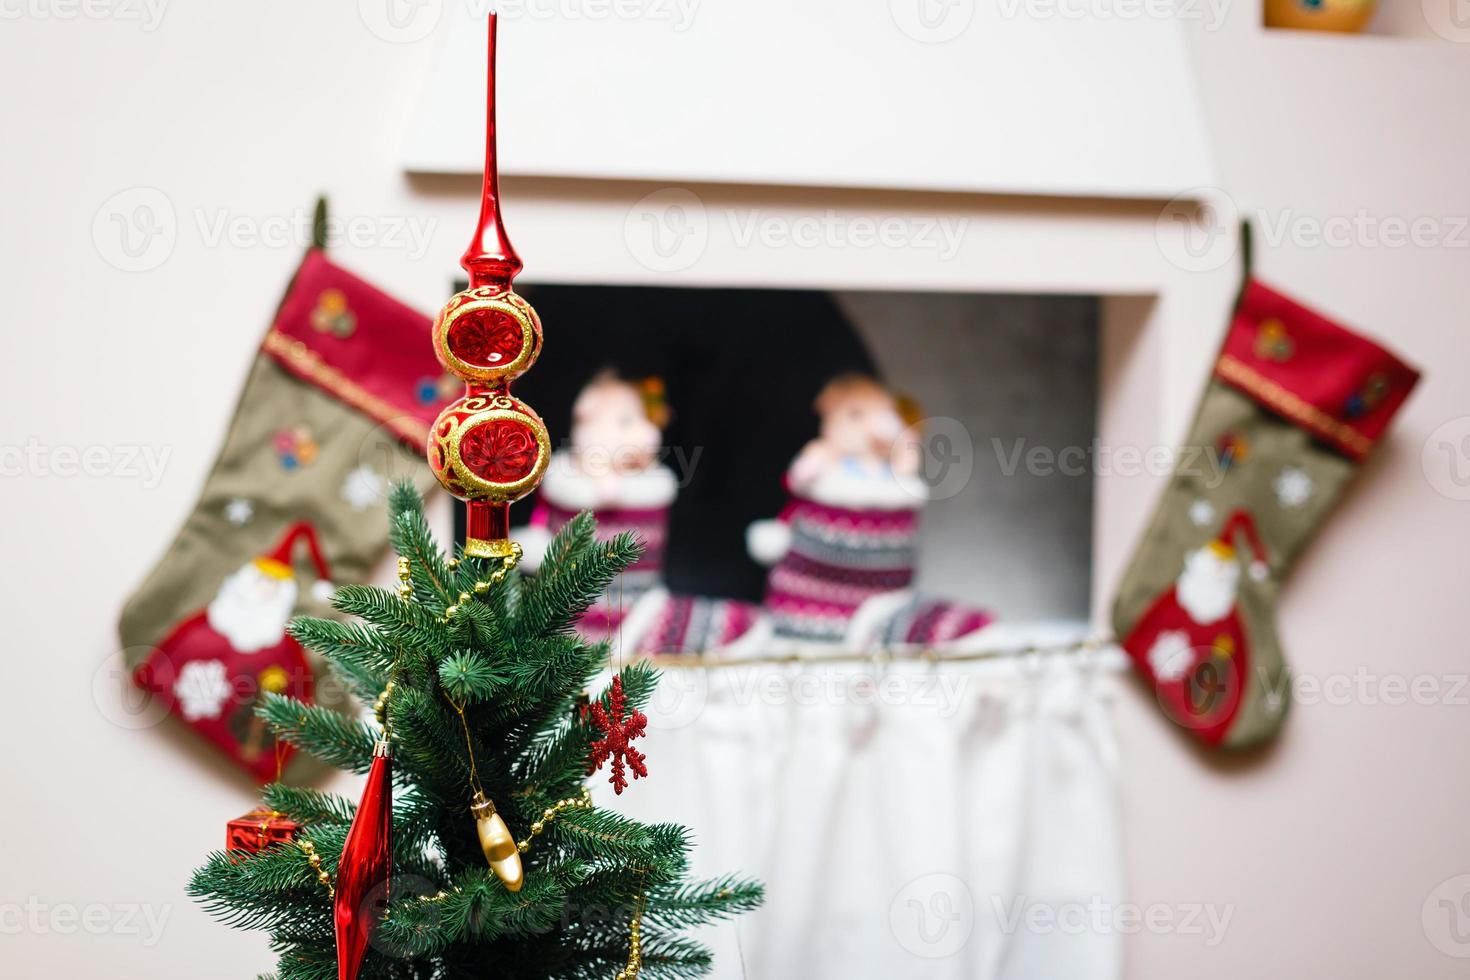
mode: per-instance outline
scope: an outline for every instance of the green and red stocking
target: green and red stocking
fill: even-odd
[[[313,700],[313,673],[298,644],[284,631],[289,617],[307,608],[320,612],[328,581],[362,581],[387,547],[386,494],[390,479],[411,478],[422,492],[434,482],[421,456],[429,424],[444,401],[443,375],[429,344],[430,320],[331,262],[321,248],[312,248],[301,263],[255,358],[222,447],[194,508],[162,558],[124,607],[118,629],[136,684],[158,697],[188,726],[261,781],[275,777],[280,761],[252,710],[267,691]]]
[[[1419,373],[1379,346],[1254,280],[1247,282],[1177,467],[1123,578],[1113,611],[1114,628],[1124,647],[1170,717],[1211,747],[1246,748],[1269,739],[1280,727],[1289,705],[1289,674],[1274,626],[1274,602],[1282,580],[1417,382]]]

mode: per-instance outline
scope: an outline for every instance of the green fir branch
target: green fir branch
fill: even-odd
[[[440,620],[442,609],[435,610],[416,602],[406,601],[393,592],[372,586],[346,585],[338,589],[333,598],[333,606],[346,614],[360,617],[377,630],[383,640],[391,644],[395,651],[394,666],[421,671],[434,664],[431,652],[444,648],[445,638]]]
[[[346,798],[305,787],[296,787],[277,782],[268,784],[263,789],[263,801],[265,805],[284,814],[299,823],[305,825],[322,822],[349,824],[356,811],[356,804]]]
[[[409,483],[402,482],[395,485],[390,492],[390,542],[395,552],[401,557],[409,559],[410,581],[416,596],[429,596],[440,606],[451,605],[460,590],[424,517],[420,498]]]
[[[686,929],[754,910],[763,902],[764,888],[758,883],[731,874],[720,878],[697,882],[676,882],[652,889],[645,918],[669,930]]]
[[[276,735],[327,764],[356,773],[366,773],[370,767],[374,749],[380,735],[375,728],[326,707],[306,704],[294,698],[268,693],[255,713],[264,720]]]
[[[271,948],[278,954],[277,971],[277,980],[338,980],[335,943],[320,939],[314,940],[295,938],[288,941],[274,941]]]
[[[494,697],[497,692],[511,682],[511,676],[506,667],[491,661],[488,657],[474,650],[462,650],[453,654],[440,664],[438,674],[441,685],[449,695],[461,704],[485,701]]]
[[[516,618],[516,626],[521,633],[533,636],[570,629],[575,620],[601,596],[614,577],[635,562],[643,551],[631,533],[623,533],[604,543],[593,542],[571,552],[563,562],[544,562],[534,582],[527,585]]]
[[[367,699],[375,697],[386,685],[397,656],[397,647],[385,640],[379,632],[363,624],[299,616],[288,625],[288,632],[308,649],[324,657],[358,696]]]

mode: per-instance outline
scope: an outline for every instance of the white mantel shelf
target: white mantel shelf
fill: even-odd
[[[904,11],[932,0],[863,4],[769,0],[689,0],[687,23],[675,3],[634,5],[668,14],[637,19],[532,17],[506,6],[500,27],[501,147],[503,173],[529,176],[975,192],[1004,194],[1167,199],[1215,182],[1181,27],[1170,19],[1094,20],[1027,16],[1028,0],[989,4],[958,0],[933,7],[969,21],[955,37],[934,44],[944,33],[901,22]],[[438,51],[404,146],[403,167],[413,173],[474,173],[481,166],[480,119],[484,29],[471,4],[448,4],[438,27]]]

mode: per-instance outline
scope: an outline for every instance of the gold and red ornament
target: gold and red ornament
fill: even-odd
[[[429,464],[440,484],[467,506],[467,533],[463,554],[476,558],[505,558],[513,553],[509,535],[509,505],[534,491],[550,461],[551,447],[547,428],[536,412],[509,392],[511,383],[534,364],[542,345],[542,327],[534,310],[511,286],[523,265],[507,237],[500,218],[496,147],[495,92],[496,15],[491,13],[488,23],[485,161],[481,210],[475,236],[460,262],[470,278],[468,288],[453,297],[440,312],[433,327],[434,352],[445,369],[465,383],[464,393],[441,412],[431,429],[426,449]]]
[[[609,781],[613,786],[615,793],[620,795],[629,784],[627,771],[631,770],[634,779],[647,777],[646,756],[631,746],[633,740],[646,734],[647,717],[636,709],[627,714],[625,697],[621,675],[612,680],[606,709],[600,701],[591,703],[585,710],[585,718],[603,733],[603,737],[592,742],[589,748],[588,774],[598,771],[606,761],[611,760],[611,773]]]
[[[502,582],[521,557],[521,548],[509,539],[509,506],[537,488],[551,457],[550,436],[538,413],[511,393],[510,385],[533,365],[542,347],[542,326],[534,308],[511,288],[523,265],[505,233],[500,214],[496,138],[495,87],[497,14],[489,14],[487,29],[485,156],[480,215],[473,239],[460,261],[469,278],[468,287],[450,299],[437,316],[431,335],[436,356],[447,372],[465,383],[464,393],[444,408],[431,428],[425,451],[432,471],[441,484],[467,507],[466,559],[498,559],[501,565],[445,609],[444,622],[451,622],[462,606]],[[464,705],[450,699],[463,727],[470,767],[471,813],[487,864],[510,892],[519,891],[525,878],[520,856],[548,822],[568,808],[591,806],[588,797],[569,798],[547,808],[526,839],[517,842],[480,783]],[[401,595],[411,599],[406,563],[400,561]]]

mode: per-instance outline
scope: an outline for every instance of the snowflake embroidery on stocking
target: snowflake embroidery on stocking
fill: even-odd
[[[607,709],[598,701],[583,708],[584,717],[605,735],[590,744],[588,774],[598,771],[607,760],[612,759],[610,782],[619,795],[629,784],[625,769],[631,769],[634,779],[647,776],[646,756],[630,746],[633,740],[644,735],[647,722],[646,715],[635,709],[625,717],[626,701],[621,676],[614,678],[609,692]]]
[[[232,695],[232,686],[227,678],[224,664],[220,660],[191,661],[183,666],[173,689],[184,718],[191,721],[203,718],[219,718],[222,706]]]
[[[236,496],[229,499],[226,503],[223,510],[224,516],[227,522],[234,527],[241,527],[249,523],[254,514],[254,504],[248,498]]]
[[[1166,630],[1159,634],[1147,654],[1150,666],[1158,680],[1168,682],[1179,680],[1189,672],[1195,658],[1188,634],[1181,630]]]
[[[360,511],[368,509],[385,496],[386,482],[384,478],[368,465],[364,464],[347,473],[341,492],[342,499],[355,509]]]
[[[1287,509],[1294,509],[1303,506],[1311,497],[1315,489],[1314,481],[1308,473],[1298,467],[1287,467],[1282,470],[1273,483],[1273,488],[1280,506]]]

